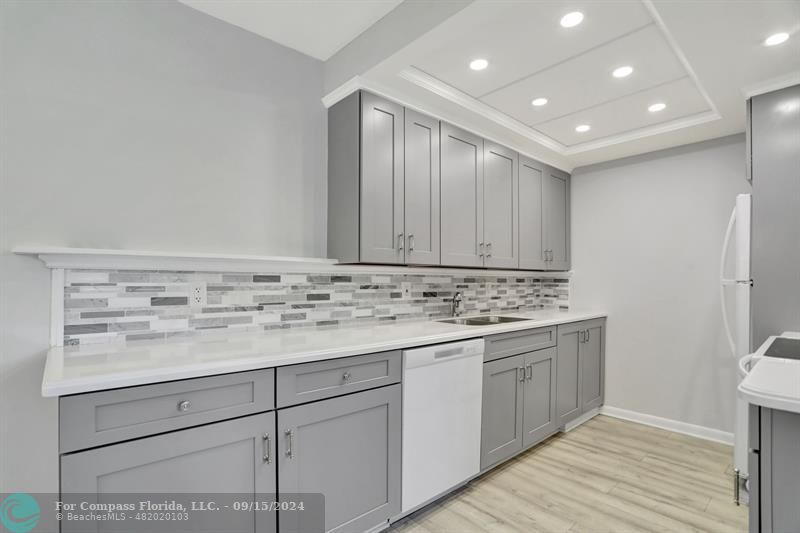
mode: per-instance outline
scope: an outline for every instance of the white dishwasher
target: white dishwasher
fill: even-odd
[[[483,364],[484,340],[478,339],[403,351],[402,482],[402,513],[406,514],[477,475],[480,468],[480,450]]]

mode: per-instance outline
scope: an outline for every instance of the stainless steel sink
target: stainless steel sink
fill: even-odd
[[[533,320],[529,318],[512,317],[492,315],[485,316],[469,317],[460,318],[442,319],[437,321],[439,322],[459,325],[482,326]]]

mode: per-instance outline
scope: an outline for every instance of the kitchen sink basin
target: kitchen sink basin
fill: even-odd
[[[482,316],[445,319],[438,320],[439,322],[459,325],[482,326],[516,322],[534,320],[529,318],[512,317],[504,316],[488,315],[490,316]]]

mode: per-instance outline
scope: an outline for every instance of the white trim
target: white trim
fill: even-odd
[[[467,275],[525,276],[543,278],[571,278],[571,271],[544,271],[462,268],[443,266],[430,267],[350,264],[340,264],[334,259],[208,254],[194,253],[173,253],[131,250],[116,250],[50,247],[46,246],[25,246],[13,249],[16,254],[37,256],[47,267],[55,269],[124,270],[166,270],[218,272],[324,272],[388,274],[426,274],[442,276]],[[63,288],[63,272],[60,284]]]
[[[64,328],[64,295],[65,273],[64,269],[56,268],[51,271],[51,290],[50,319],[50,346],[55,347],[63,346]]]
[[[323,96],[321,100],[326,109],[331,107],[338,102],[342,100],[352,93],[364,87],[364,79],[358,75],[353,77],[329,93]]]
[[[695,84],[698,90],[706,101],[712,111],[719,118],[718,110],[700,81],[683,52],[667,27],[651,0],[642,0],[642,2],[660,29],[665,38],[675,54]]]
[[[734,444],[734,434],[732,433],[675,420],[660,417],[653,415],[632,411],[611,406],[602,406],[600,412],[604,415],[631,421],[707,440],[730,445]]]
[[[398,73],[400,77],[443,98],[463,107],[516,133],[530,139],[555,152],[562,154],[566,147],[561,143],[543,134],[506,114],[459,90],[414,67],[410,67]]]
[[[800,72],[795,72],[766,80],[743,88],[742,92],[747,99],[758,95],[775,91],[795,85],[800,84]]]
[[[564,433],[571,431],[577,427],[590,420],[601,413],[600,408],[594,408],[575,419],[565,424],[564,429]]]

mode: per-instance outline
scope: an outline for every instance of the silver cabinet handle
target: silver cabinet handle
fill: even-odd
[[[414,235],[409,233],[408,238],[408,251],[411,252],[414,250],[415,241],[414,240]]]
[[[352,377],[350,372],[349,371],[345,371],[342,376],[342,381],[346,383],[350,381],[351,377]]]
[[[519,381],[524,383],[526,374],[525,375],[525,370],[523,367],[519,367],[518,369],[519,375]]]
[[[491,242],[486,244],[486,257],[488,258],[492,256],[491,251],[492,244]]]
[[[286,449],[286,456],[290,459],[294,457],[293,452],[293,430],[289,429],[290,430],[285,430],[285,435],[287,444]]]
[[[526,365],[526,378],[528,381],[532,380],[532,368],[533,364],[532,363],[528,363],[530,364]]]
[[[271,443],[270,436],[265,432],[262,437],[263,453],[263,462],[269,464],[271,460],[270,455]]]
[[[484,257],[484,242],[480,242],[479,245],[479,257]]]
[[[404,233],[399,233],[398,236],[398,250],[403,250],[404,248]]]
[[[590,338],[590,331],[588,328],[586,331],[586,342],[589,342]]]
[[[190,410],[191,406],[191,402],[188,400],[183,400],[178,403],[177,408],[179,411],[183,412],[187,412]]]
[[[582,330],[578,332],[579,334],[579,343],[583,343],[585,338],[585,330]]]

